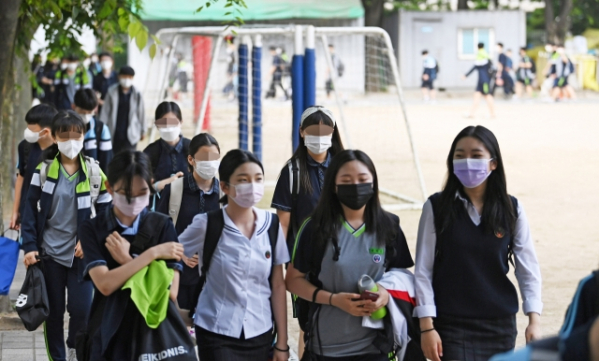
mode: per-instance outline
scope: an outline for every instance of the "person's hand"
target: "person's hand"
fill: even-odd
[[[190,268],[193,268],[197,266],[199,262],[199,258],[198,254],[195,254],[193,257],[189,258],[184,255],[182,257],[183,262]]]
[[[81,241],[79,240],[76,245],[75,250],[75,257],[82,259],[83,259],[84,255],[81,245]]]
[[[109,252],[116,262],[122,265],[133,259],[129,254],[130,244],[126,239],[122,238],[120,234],[115,231],[107,237],[105,245]]]
[[[426,81],[429,79],[429,75],[427,74],[423,74],[422,78],[425,82]]]
[[[369,304],[373,304],[373,302],[369,300],[359,300],[360,296],[359,294],[347,293],[335,293],[331,299],[331,304],[336,307],[353,316],[360,317],[370,315],[371,313],[370,309],[365,306]]]
[[[375,293],[379,294],[379,296],[376,302],[373,302],[364,306],[364,308],[368,310],[372,313],[386,306],[390,300],[390,296],[387,290],[381,286],[377,284],[379,290]]]
[[[421,334],[421,347],[426,359],[433,361],[441,361],[441,357],[443,356],[443,351],[441,338],[436,330],[425,332],[426,333]]]
[[[98,103],[100,106],[104,105],[104,100],[102,100],[102,99],[98,97]]]
[[[527,344],[533,341],[540,339],[542,335],[540,323],[540,315],[536,313],[529,313],[529,324],[525,331],[525,338]]]
[[[180,261],[183,255],[183,251],[184,251],[183,247],[180,243],[174,242],[166,242],[168,243],[163,243],[151,248],[154,250],[154,259],[162,259],[169,260],[173,259],[177,261]]]
[[[182,172],[177,172],[177,173],[170,177],[165,179],[159,183],[163,183],[159,186],[161,186],[161,189],[158,190],[160,190],[164,189],[165,186],[172,183],[177,179],[184,176],[184,173]]]
[[[31,251],[33,252],[28,252],[25,256],[23,261],[25,266],[28,268],[30,266],[35,264],[40,261],[39,260],[37,257],[39,256],[39,253],[36,251]]]
[[[140,141],[143,141],[145,138],[145,134],[142,134],[140,138]]]
[[[504,83],[503,79],[499,77],[496,78],[496,83],[498,86],[502,86]]]
[[[11,217],[9,224],[9,229],[17,230],[17,232],[20,228],[20,216],[19,212],[14,212]]]
[[[273,361],[286,361],[289,359],[289,355],[290,355],[289,351],[285,352],[280,351],[276,349],[274,349],[273,356]],[[277,344],[276,347],[283,350],[288,348],[287,344],[282,347],[279,347]]]

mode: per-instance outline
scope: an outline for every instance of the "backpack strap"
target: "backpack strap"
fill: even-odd
[[[43,188],[47,179],[48,169],[49,171],[49,166],[52,164],[53,160],[48,159],[41,161],[41,166],[39,174],[40,176],[40,185],[43,190]]]
[[[271,259],[272,263],[271,272],[271,276],[273,271],[274,266],[275,256],[274,258],[277,243],[279,227],[280,227],[279,219],[277,215],[271,212],[271,222],[268,230],[268,234],[271,248]],[[272,289],[271,277],[269,277],[269,283]]]
[[[179,177],[175,181],[171,183],[171,191],[169,201],[169,206],[168,213],[172,220],[174,225],[176,225],[181,206],[182,201],[184,184],[183,182],[186,177]]]
[[[158,239],[161,232],[165,225],[170,219],[168,216],[157,212],[147,212],[141,221],[138,231],[131,245],[133,253],[140,254],[146,250],[158,244]]]
[[[99,162],[93,158],[84,155],[84,159],[87,167],[88,173],[88,177],[90,185],[91,209],[91,218],[95,218],[96,214],[95,205],[99,196],[101,188],[102,180],[102,176],[100,168]]]
[[[299,225],[297,221],[297,210],[298,196],[300,189],[300,183],[299,160],[296,158],[292,158],[289,162],[288,166],[289,170],[290,180],[290,191],[292,198],[292,205],[290,214],[290,218],[287,237],[287,242],[288,250],[292,252],[296,237],[299,230]]]
[[[599,270],[595,271],[593,273],[595,277],[596,289],[597,296],[596,305],[596,312],[599,312]]]

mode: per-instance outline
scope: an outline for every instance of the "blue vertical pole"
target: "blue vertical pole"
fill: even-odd
[[[304,97],[303,102],[304,106],[304,110],[307,108],[316,104],[316,69],[315,46],[315,31],[314,26],[308,26],[306,30],[306,44],[304,60]]]
[[[261,81],[261,67],[262,45],[261,35],[257,35],[254,41],[252,51],[252,132],[253,136],[252,149],[255,156],[262,162],[262,122],[261,99],[262,86]]]
[[[239,114],[239,149],[248,150],[248,46],[243,38],[242,42],[239,46],[238,52],[239,56],[238,79],[239,79],[238,90]]]
[[[302,26],[296,26],[295,31],[295,48],[294,55],[292,59],[292,110],[293,114],[292,135],[292,153],[296,150],[299,145],[299,131],[301,116],[304,110],[304,92],[303,88],[304,84],[304,61],[302,53],[303,49]]]

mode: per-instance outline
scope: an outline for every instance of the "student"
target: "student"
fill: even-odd
[[[475,69],[478,73],[478,80],[474,95],[474,102],[470,114],[466,117],[473,118],[479,103],[482,96],[484,96],[490,111],[491,118],[495,118],[495,114],[493,96],[490,90],[491,67],[492,65],[489,56],[484,48],[484,43],[478,43],[478,51],[476,57],[475,63],[471,70],[462,77],[466,79]]]
[[[123,66],[119,72],[119,83],[110,87],[102,105],[100,116],[100,120],[109,127],[113,141],[113,150],[115,154],[125,149],[131,149],[135,150],[138,142],[144,139],[147,128],[146,123],[143,97],[140,91],[133,86],[133,82],[135,71],[130,66]]]
[[[37,77],[37,81],[43,92],[43,97],[39,100],[43,103],[49,104],[53,104],[55,97],[54,91],[55,87],[54,82],[57,71],[58,72],[60,63],[60,59],[53,55],[49,55],[47,60],[43,68],[38,72]]]
[[[422,50],[423,66],[422,83],[421,87],[423,95],[424,100],[427,101],[430,99],[435,100],[435,92],[433,84],[434,80],[436,80],[437,72],[437,62],[433,57],[429,55],[428,50]]]
[[[12,216],[8,228],[17,230],[20,229],[21,220],[23,213],[23,209],[31,180],[37,166],[42,161],[42,152],[49,147],[54,144],[51,134],[51,130],[52,120],[57,113],[56,109],[50,105],[41,104],[31,108],[26,114],[25,119],[27,123],[27,127],[24,132],[24,139],[18,145],[18,169],[16,181]]]
[[[516,93],[517,97],[522,97],[525,90],[529,97],[532,97],[533,93],[533,87],[532,87],[535,77],[535,68],[533,60],[528,56],[526,52],[526,48],[522,47],[519,52],[520,56],[520,61],[518,65],[517,76]]]
[[[53,118],[51,132],[56,143],[45,151],[46,158],[52,163],[41,162],[32,178],[24,209],[22,231],[24,256],[24,264],[28,267],[38,262],[38,257],[41,258],[46,284],[49,306],[49,315],[44,326],[45,339],[49,358],[59,361],[75,360],[75,337],[79,331],[84,329],[92,300],[92,282],[82,280],[84,263],[78,226],[91,217],[94,211],[99,212],[110,205],[111,199],[104,184],[105,177],[97,165],[91,163],[82,154],[85,126],[80,116],[72,111],[61,111]],[[64,320],[65,304],[70,317],[66,344],[68,348],[68,355],[65,349],[64,336]],[[95,186],[99,188],[99,194],[95,200],[90,194]],[[101,181],[94,184],[93,176],[101,177]],[[67,292],[67,300],[65,303],[65,288]]]
[[[220,200],[226,205],[223,209],[196,216],[190,226],[179,236],[179,241],[184,245],[186,258],[198,254],[202,271],[206,275],[204,287],[197,302],[195,322],[200,360],[225,361],[231,360],[267,361],[272,344],[273,319],[277,332],[273,361],[288,360],[286,291],[283,276],[282,264],[289,262],[289,255],[277,217],[269,212],[254,207],[262,198],[264,191],[264,174],[262,164],[252,153],[242,150],[231,150],[224,156],[219,167],[221,188],[225,196]],[[206,238],[210,227],[212,221],[220,219],[223,223],[218,239]],[[216,249],[211,255],[209,269],[204,269],[203,259],[207,244],[215,245]]]
[[[496,48],[499,55],[498,58],[498,63],[495,82],[492,92],[493,95],[497,86],[503,86],[504,92],[506,98],[513,94],[513,80],[510,74],[512,60],[504,53],[504,48],[502,43],[498,43]]]
[[[304,220],[313,212],[320,198],[326,172],[333,156],[343,150],[343,147],[335,119],[328,109],[318,106],[313,106],[305,110],[302,115],[300,125],[300,143],[294,154],[281,171],[277,182],[272,201],[271,207],[276,209],[284,233],[287,237],[288,248],[291,254],[293,248],[293,244],[298,231]],[[303,352],[303,334],[300,333],[300,345],[299,349],[300,357]]]
[[[328,98],[330,98],[330,94],[334,89],[332,72],[336,72],[337,76],[337,81],[344,76],[345,67],[343,63],[337,54],[336,55],[334,44],[329,44],[328,49],[331,59],[332,69],[327,68],[327,79],[325,85],[326,93]]]
[[[188,157],[189,153],[190,140],[182,136],[181,132],[182,116],[181,110],[176,103],[166,101],[159,104],[155,112],[155,124],[160,134],[160,139],[148,145],[144,151],[150,158],[155,179],[154,187],[159,193],[163,190],[165,186],[180,177],[186,176],[190,174]]]
[[[270,54],[272,57],[272,66],[270,71],[271,79],[271,83],[268,91],[265,98],[276,98],[276,86],[280,87],[283,91],[286,101],[289,97],[287,90],[282,83],[282,78],[285,65],[281,57],[281,49],[271,46],[269,49]]]
[[[82,118],[86,126],[86,131],[84,141],[84,154],[89,157],[97,159],[103,171],[107,172],[108,165],[113,157],[112,143],[109,129],[105,124],[95,118],[94,114],[98,106],[98,100],[95,92],[91,89],[80,89],[75,94],[73,108]]]
[[[220,149],[217,140],[208,133],[203,133],[193,137],[190,143],[187,160],[190,173],[165,187],[161,194],[160,202],[155,210],[172,217],[178,236],[192,223],[196,215],[218,209],[220,208],[219,200],[220,194],[219,180],[215,177],[219,167]],[[181,309],[192,310],[197,302],[194,291],[200,281],[199,272],[196,268],[198,264],[198,255],[188,258],[183,255],[183,273],[181,277],[178,298],[178,304]],[[174,190],[178,188],[179,199],[172,199]]]
[[[527,343],[540,337],[540,316],[543,305],[541,301],[541,275],[526,214],[520,202],[508,195],[504,167],[498,143],[493,133],[482,126],[469,126],[461,131],[454,140],[447,158],[448,176],[443,191],[434,195],[425,203],[419,225],[415,268],[417,305],[414,315],[419,318],[422,335],[421,343],[425,356],[432,361],[447,360],[487,360],[496,353],[508,351],[514,348],[517,334],[516,317],[518,310],[518,295],[514,286],[507,276],[511,251],[515,256],[515,272],[523,299],[523,310],[530,320],[525,335]]]
[[[63,59],[63,64],[66,64],[66,66],[57,71],[54,78],[55,96],[54,105],[59,110],[70,110],[74,101],[74,96],[76,91],[82,88],[91,88],[91,80],[88,71],[79,65],[79,57],[71,55]]]
[[[366,154],[358,150],[344,150],[334,157],[327,172],[321,198],[312,216],[305,221],[300,230],[293,253],[293,261],[287,270],[286,283],[289,291],[320,306],[310,321],[312,332],[307,333],[306,348],[303,360],[388,361],[390,349],[380,349],[375,345],[378,330],[362,327],[362,318],[386,306],[390,299],[389,293],[380,286],[377,301],[359,300],[358,281],[364,274],[379,282],[387,268],[408,268],[414,265],[398,218],[382,210],[378,194],[378,179],[374,165]]]
[[[551,64],[550,75],[554,80],[552,94],[553,101],[558,101],[561,95],[574,99],[576,98],[574,90],[568,83],[568,78],[574,71],[574,65],[566,54],[563,46],[558,46],[556,52],[558,54],[558,58]]]
[[[98,101],[100,105],[100,110],[97,112],[99,113],[106,97],[109,88],[119,82],[117,73],[113,70],[113,66],[114,62],[112,57],[110,53],[104,52],[99,55],[99,59],[101,68],[101,72],[97,73],[94,77],[93,82],[93,87],[94,91],[101,95]]]
[[[162,215],[147,210],[150,195],[153,191],[151,187],[152,179],[151,167],[147,155],[138,151],[126,150],[114,156],[108,170],[107,190],[113,197],[113,206],[98,213],[97,217],[82,224],[79,232],[84,251],[86,264],[85,273],[93,282],[95,292],[90,317],[90,326],[95,327],[88,330],[91,340],[91,361],[110,360],[132,360],[131,347],[136,328],[135,320],[143,319],[134,303],[129,301],[129,291],[120,289],[132,276],[155,260],[167,260],[167,267],[176,270],[170,290],[170,300],[177,300],[179,273],[182,269],[180,262],[184,247],[177,243],[177,235],[172,222]],[[140,229],[152,228],[152,223],[156,221],[151,236],[156,245],[146,249],[137,249],[135,242]]]

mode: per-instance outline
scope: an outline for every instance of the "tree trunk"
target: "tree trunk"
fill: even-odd
[[[11,70],[14,58],[14,50],[19,8],[22,0],[1,0],[0,5],[0,40],[0,76],[0,115],[2,118],[0,121],[0,151],[2,155],[2,159],[0,162],[0,190],[11,189],[6,186],[6,181],[10,182],[10,177],[14,169],[10,167],[12,162],[6,162],[12,155],[12,146],[7,129],[11,127],[9,112],[6,111],[9,106],[10,95],[14,89]],[[5,191],[0,191],[0,232],[4,230],[4,197]]]
[[[457,9],[458,10],[467,10],[469,9],[468,5],[467,0],[458,0]]]
[[[559,15],[555,17],[555,11],[552,0],[545,0],[545,19],[546,35],[547,41],[556,44],[564,44],[566,36],[571,24],[570,15],[573,5],[573,0],[560,0],[560,8]]]
[[[387,0],[362,0],[362,3],[365,10],[364,20],[366,26],[382,27],[383,23],[384,9],[384,4]],[[374,92],[383,90],[386,84],[382,84],[379,72],[379,64],[371,64],[365,63],[365,88],[366,92]],[[366,62],[371,61],[381,58],[379,44],[377,39],[365,37],[365,50]]]

